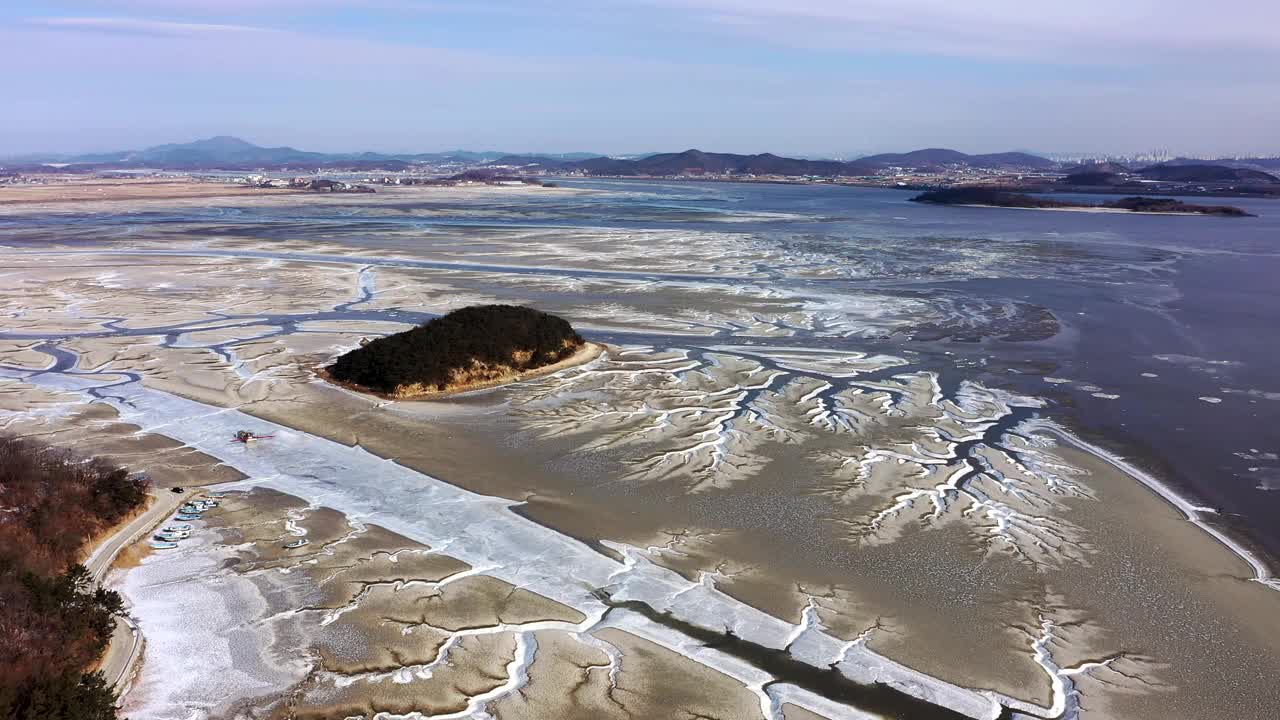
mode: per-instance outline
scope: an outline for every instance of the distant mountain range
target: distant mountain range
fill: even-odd
[[[637,159],[621,159],[601,157],[577,161],[565,161],[539,156],[509,156],[497,159],[490,165],[559,171],[578,171],[593,175],[634,175],[663,176],[685,174],[720,174],[724,173],[791,176],[864,176],[895,167],[923,170],[960,167],[973,168],[1023,170],[1052,170],[1059,164],[1043,157],[1017,152],[979,155],[971,155],[949,149],[926,149],[908,153],[872,155],[848,162],[831,160],[811,160],[781,157],[770,153],[748,155],[706,152],[690,149],[680,153],[663,153]]]
[[[771,154],[746,155],[722,153],[711,153],[693,149],[678,153],[661,153],[637,159],[623,159],[600,157],[574,161],[567,161],[541,156],[508,156],[497,160],[489,165],[560,171],[579,171],[592,175],[635,175],[658,176],[689,174],[743,174],[800,176],[811,175],[829,176],[867,174],[853,171],[851,164],[837,161],[786,158]]]
[[[767,153],[753,155],[705,152],[698,150],[625,157],[608,157],[590,153],[539,154],[457,151],[411,154],[309,152],[286,146],[265,148],[232,136],[219,136],[188,143],[159,145],[141,150],[75,155],[29,155],[0,162],[9,172],[38,168],[43,164],[67,164],[84,171],[136,168],[179,170],[266,170],[308,172],[318,168],[364,171],[396,171],[434,165],[503,168],[526,171],[569,172],[600,176],[661,176],[715,174],[837,177],[873,175],[894,168],[921,171],[971,169],[1014,171],[1123,174],[1131,171],[1115,164],[1083,165],[1066,168],[1050,159],[1021,151],[973,155],[949,149],[931,148],[902,153],[875,154],[848,161],[789,158]],[[1226,181],[1265,183],[1271,176],[1261,171],[1280,167],[1280,159],[1257,158],[1215,161],[1211,164],[1180,158],[1142,171],[1153,171],[1149,179],[1206,178],[1216,173]],[[1240,170],[1240,177],[1232,176],[1231,168]],[[1204,167],[1218,167],[1219,171],[1205,171]],[[1188,172],[1178,167],[1199,167]]]
[[[1188,163],[1160,164],[1142,169],[1138,172],[1144,179],[1161,181],[1186,182],[1271,184],[1280,183],[1280,178],[1263,171],[1245,168],[1202,163]]]
[[[1144,181],[1153,181],[1179,183],[1227,184],[1245,186],[1265,186],[1280,185],[1280,178],[1264,171],[1248,168],[1201,162],[1194,163],[1169,162],[1134,170],[1115,163],[1101,163],[1090,165],[1080,165],[1065,169],[1064,184],[1086,186],[1110,186],[1115,187],[1137,185]]]
[[[950,166],[1048,170],[1057,168],[1059,163],[1044,157],[1022,152],[1012,152],[972,155],[949,149],[931,148],[905,153],[892,153],[867,156],[853,162],[860,164],[868,164],[881,167],[928,168],[938,168]]]
[[[74,155],[28,155],[16,160],[24,164],[67,163],[100,169],[119,168],[149,168],[183,170],[208,169],[248,170],[252,169],[333,168],[403,170],[415,165],[449,163],[579,172],[594,175],[750,174],[792,176],[845,176],[868,175],[889,167],[929,168],[960,167],[1050,169],[1057,165],[1052,160],[1024,153],[973,155],[945,149],[927,149],[909,153],[876,155],[850,162],[789,158],[768,153],[751,155],[705,152],[693,149],[678,153],[660,153],[637,157],[608,157],[590,153],[544,154],[513,154],[463,151],[411,154],[309,152],[286,146],[265,148],[232,136],[219,136],[187,143],[160,145],[140,150]]]
[[[262,147],[233,136],[218,136],[187,143],[161,145],[139,150],[73,155],[27,155],[14,160],[23,164],[62,163],[121,168],[130,167],[186,170],[197,169],[229,169],[233,170],[332,167],[397,170],[406,169],[416,164],[433,163],[484,164],[508,154],[499,152],[475,152],[462,150],[434,153],[406,154],[364,153],[326,153],[305,151],[290,147]],[[579,160],[598,156],[592,153],[574,153],[555,157],[565,160]]]

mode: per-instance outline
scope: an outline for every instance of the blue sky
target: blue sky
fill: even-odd
[[[1280,153],[1280,3],[1269,0],[1076,0],[1070,3],[995,0],[323,0],[7,0],[0,8],[0,42],[6,61],[0,77],[0,153],[121,149],[223,134],[317,150],[429,151],[457,148],[557,152],[582,150],[615,153],[685,149],[839,156],[937,145],[975,152],[1015,149],[1064,152]]]

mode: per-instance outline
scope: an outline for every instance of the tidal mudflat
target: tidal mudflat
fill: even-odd
[[[548,189],[404,189],[357,197],[263,196],[125,199],[0,208],[5,281],[0,294],[0,419],[11,431],[115,439],[104,451],[231,492],[195,540],[114,575],[148,644],[124,705],[130,718],[350,716],[860,718],[871,717],[1268,718],[1279,704],[1280,594],[1269,572],[1266,535],[1224,516],[1250,496],[1179,476],[1184,452],[1148,439],[1200,426],[1169,445],[1199,444],[1205,468],[1239,461],[1263,474],[1276,448],[1218,410],[1268,415],[1266,376],[1236,337],[1190,349],[1170,340],[1184,300],[1200,292],[1180,274],[1191,264],[1222,272],[1209,252],[1151,236],[1179,218],[1004,214],[975,227],[889,191],[631,182]],[[562,316],[605,351],[589,362],[510,385],[433,401],[385,401],[330,386],[313,370],[367,339],[479,302],[525,304]],[[249,446],[228,441],[239,428],[275,436]],[[1214,433],[1230,434],[1231,461],[1215,457]],[[1231,252],[1275,259],[1246,236]],[[1201,218],[1195,232],[1222,232],[1217,218]],[[1138,329],[1122,358],[1113,340]]]

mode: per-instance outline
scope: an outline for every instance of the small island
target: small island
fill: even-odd
[[[461,308],[407,331],[376,339],[343,355],[322,372],[331,380],[347,388],[395,399],[426,398],[479,389],[555,371],[596,358],[601,348],[584,340],[566,320],[528,307],[507,305],[486,305]]]
[[[1119,212],[1224,216],[1235,217],[1252,217],[1253,215],[1238,207],[1221,205],[1210,206],[1187,203],[1171,198],[1146,197],[1134,196],[1097,204],[1063,201],[993,188],[965,187],[925,192],[912,198],[912,202],[948,205],[1026,209],[1069,210],[1095,212]]]

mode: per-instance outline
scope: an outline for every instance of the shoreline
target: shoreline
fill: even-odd
[[[313,368],[314,375],[328,384],[364,397],[371,397],[390,402],[405,401],[429,401],[442,400],[478,391],[494,389],[536,378],[548,376],[564,370],[586,364],[597,359],[608,350],[605,345],[588,341],[571,356],[555,363],[505,377],[470,384],[448,390],[401,396],[378,392],[357,384],[338,380],[329,375],[328,366]]]
[[[1089,442],[1050,421],[1044,420],[1032,420],[1034,429],[1054,435],[1083,451],[1095,456],[1136,481],[1184,515],[1185,519],[1216,540],[1233,554],[1250,566],[1254,574],[1250,581],[1259,583],[1280,592],[1280,579],[1273,574],[1270,566],[1264,557],[1200,518],[1201,513],[1217,514],[1217,510],[1208,506],[1197,505],[1151,474],[1111,451]]]
[[[148,495],[150,500],[145,507],[117,526],[114,531],[102,537],[86,555],[84,562],[95,582],[101,586],[109,572],[114,568],[121,554],[136,544],[164,521],[186,498],[187,494],[164,493],[153,487]],[[140,662],[144,640],[135,623],[125,614],[117,618],[115,629],[106,648],[93,667],[94,671],[101,671],[117,698],[123,697]],[[119,656],[122,651],[121,641],[127,631],[129,645],[122,661]]]
[[[219,484],[190,486],[187,493],[177,494],[154,488],[147,494],[150,499],[144,508],[132,515],[96,541],[83,560],[97,585],[102,586],[111,570],[128,571],[133,565],[118,566],[122,555],[143,541],[151,532],[164,523],[176,509],[191,498]],[[145,639],[133,618],[127,614],[118,616],[109,644],[91,669],[102,673],[118,700],[125,696],[142,664]],[[127,631],[128,648],[120,647]]]

